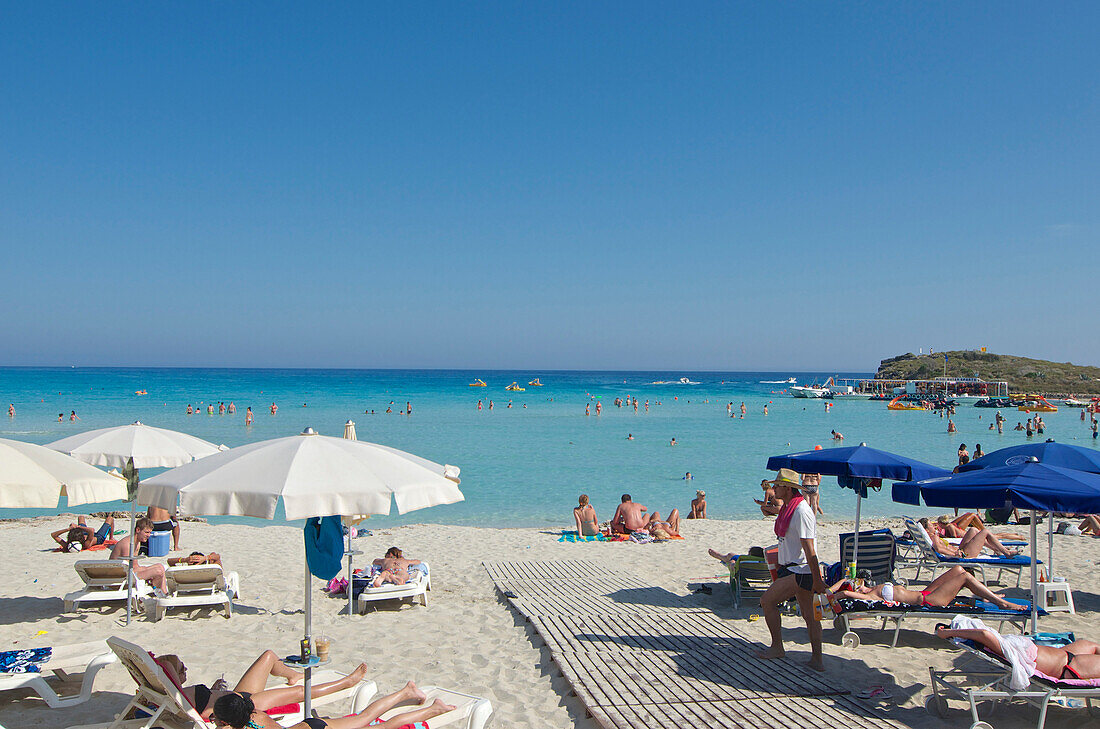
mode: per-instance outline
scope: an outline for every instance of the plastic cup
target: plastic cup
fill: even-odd
[[[319,661],[326,661],[329,659],[329,655],[331,644],[331,639],[326,636],[322,635],[315,640],[315,645],[316,655]]]

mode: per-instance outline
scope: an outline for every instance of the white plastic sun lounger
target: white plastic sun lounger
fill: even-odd
[[[95,677],[101,669],[117,660],[105,641],[95,641],[53,648],[50,658],[39,665],[40,673],[0,673],[0,691],[27,689],[33,690],[52,708],[60,708],[81,704],[90,698]],[[79,693],[61,696],[46,679],[56,677],[63,681],[72,680],[79,673],[83,673]]]
[[[455,706],[455,709],[430,719],[427,723],[434,729],[445,726],[461,727],[465,729],[483,729],[492,714],[491,700],[434,686],[421,686],[421,690],[425,693],[427,698],[418,706],[400,706],[383,713],[379,718],[382,722],[418,708],[428,706],[439,698],[445,703]]]
[[[63,597],[65,613],[94,603],[121,602],[124,606],[127,599],[127,560],[82,560],[75,563],[74,568],[84,584],[84,588],[67,594]],[[133,596],[136,603],[152,593],[152,589],[143,581],[134,577]]]
[[[427,601],[427,592],[431,590],[431,573],[429,565],[425,562],[420,562],[426,571],[410,570],[410,581],[403,585],[385,584],[378,587],[367,587],[359,595],[356,602],[357,612],[365,613],[369,603],[373,601],[394,599],[419,598],[421,605],[426,607]],[[434,719],[432,725],[437,724]]]
[[[205,721],[178,686],[150,654],[139,646],[117,637],[111,637],[106,642],[138,684],[137,693],[113,722],[75,726],[68,729],[192,729],[215,729],[214,723]],[[362,711],[377,692],[375,681],[362,681],[357,687],[312,700],[315,707],[351,697],[353,712]],[[301,721],[303,717],[300,704],[296,713],[271,716],[282,725],[291,725]],[[314,671],[313,680],[318,683],[336,680],[343,675],[333,671]]]
[[[984,573],[986,567],[999,569],[996,581],[1000,582],[1001,574],[1005,569],[1016,573],[1017,578],[1016,587],[1020,586],[1023,571],[1030,568],[1030,558],[1024,554],[1013,557],[994,557],[954,558],[946,557],[936,552],[931,540],[921,525],[910,517],[903,517],[910,537],[920,554],[920,560],[908,565],[915,566],[917,570],[914,580],[918,579],[923,568],[930,569],[934,578],[937,569],[948,569],[956,565],[975,569],[980,572],[982,581],[988,583]],[[1037,564],[1043,564],[1039,560]]]
[[[149,618],[155,621],[161,620],[169,608],[214,607],[222,610],[227,619],[232,616],[232,599],[239,594],[239,579],[236,572],[225,573],[221,565],[181,565],[170,567],[165,571],[169,594],[165,597],[153,597],[145,600],[146,613]]]

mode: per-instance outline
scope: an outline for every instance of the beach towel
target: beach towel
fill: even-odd
[[[52,647],[7,651],[0,652],[0,673],[41,673],[40,664],[49,660],[52,654]]]
[[[1021,635],[1002,635],[989,627],[980,619],[968,617],[963,615],[956,615],[951,624],[953,630],[967,629],[988,631],[998,636],[1002,654],[1011,667],[1011,675],[1008,683],[1009,687],[1019,691],[1026,689],[1030,683],[1030,677],[1036,673],[1036,663],[1037,651],[1035,645],[1029,637]]]
[[[791,521],[797,507],[805,499],[801,496],[797,496],[786,503],[782,508],[774,524],[774,533],[780,538],[784,537],[788,530]]]
[[[581,542],[605,542],[610,540],[600,532],[595,535],[581,536],[575,531],[569,531],[563,530],[558,540],[560,542],[572,543]]]
[[[308,519],[304,528],[305,549],[307,562],[310,572],[315,576],[327,582],[338,575],[341,570],[341,562],[344,552],[343,526],[339,516],[328,516],[323,518],[312,517]]]

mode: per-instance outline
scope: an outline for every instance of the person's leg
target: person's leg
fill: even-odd
[[[83,516],[78,516],[77,523],[82,526],[86,526],[86,518]]]
[[[987,529],[983,529],[978,533],[983,536],[985,545],[997,554],[1003,556],[1015,556],[1018,552],[1009,550]]]
[[[992,631],[977,629],[953,629],[940,627],[935,630],[938,637],[945,638],[960,638],[973,641],[982,645],[996,654],[1003,657],[1001,650],[1000,638],[998,634]]]
[[[115,520],[113,516],[108,516],[104,518],[104,523],[108,525],[109,529],[108,535],[108,539],[114,539],[115,524]]]
[[[814,592],[798,588],[796,594],[796,598],[807,626],[811,647],[811,658],[808,665],[815,670],[824,671],[822,651],[822,628],[821,621],[816,620],[813,603]]]
[[[180,527],[178,520],[173,522],[172,537],[173,544],[172,551],[179,551]]]
[[[680,519],[680,514],[677,508],[673,508],[669,515],[667,520],[669,525],[675,534],[679,535]]]
[[[453,705],[448,705],[438,699],[429,706],[418,708],[405,712],[378,724],[371,724],[375,719],[366,719],[366,713],[350,717],[334,718],[325,719],[328,729],[363,729],[371,725],[377,729],[398,729],[421,722],[427,722],[431,719],[454,709]],[[294,727],[306,727],[305,723]]]
[[[304,685],[297,684],[290,686],[284,686],[267,689],[261,685],[260,691],[252,693],[253,702],[258,710],[265,711],[271,708],[304,701]],[[354,671],[336,681],[311,685],[311,697],[320,698],[353,687],[365,678],[368,666],[362,662]],[[260,679],[266,682],[266,675]],[[238,691],[250,689],[238,689]]]
[[[721,562],[727,566],[731,566],[735,558],[734,552],[723,554],[713,549],[708,549],[708,554]]]
[[[265,690],[268,677],[272,676],[284,678],[290,684],[295,684],[302,677],[301,673],[290,668],[280,661],[277,655],[271,650],[266,650],[249,666],[233,690],[239,692],[243,691],[255,694]],[[273,704],[270,706],[277,706],[281,704]]]
[[[794,575],[788,575],[775,581],[764,593],[760,599],[761,608],[770,633],[771,643],[768,649],[757,653],[757,658],[768,659],[779,658],[785,655],[782,639],[782,631],[781,618],[779,606],[788,599],[795,596],[797,589]]]
[[[134,574],[137,578],[148,582],[163,592],[167,592],[168,588],[165,575],[165,568],[161,563],[141,566],[135,565],[133,569]]]

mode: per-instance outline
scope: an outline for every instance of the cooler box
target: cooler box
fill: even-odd
[[[163,557],[168,555],[170,550],[171,531],[154,531],[149,538],[147,544],[148,557]]]
[[[773,582],[778,578],[778,545],[765,549],[765,557]]]

